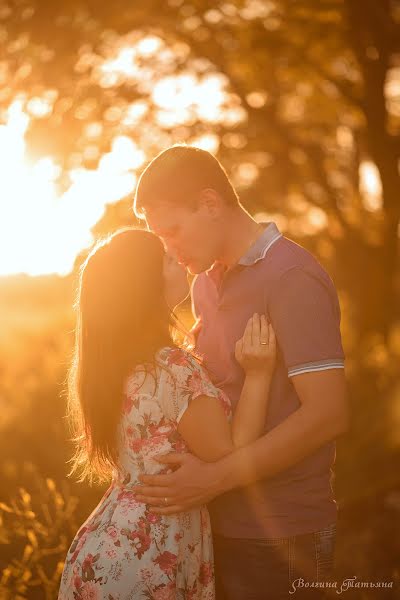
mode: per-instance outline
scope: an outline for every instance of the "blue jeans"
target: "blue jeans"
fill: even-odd
[[[283,599],[304,600],[319,600],[331,596],[328,585],[310,587],[311,582],[329,582],[333,574],[336,533],[336,524],[332,524],[325,529],[312,533],[293,536],[288,538],[246,539],[230,538],[214,535],[214,549],[216,580],[216,600],[279,600]]]

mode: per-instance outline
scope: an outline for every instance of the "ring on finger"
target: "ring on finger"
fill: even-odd
[[[168,503],[168,498],[166,497],[164,497],[164,504],[167,505]]]

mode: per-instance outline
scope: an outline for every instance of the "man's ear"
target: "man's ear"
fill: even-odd
[[[207,188],[200,191],[199,202],[199,206],[205,209],[210,216],[215,218],[219,216],[221,211],[222,205],[222,199],[218,192],[211,188]]]

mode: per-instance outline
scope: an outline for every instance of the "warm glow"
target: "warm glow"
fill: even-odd
[[[396,67],[388,70],[387,76],[385,84],[385,93],[386,101],[388,112],[392,115],[396,117],[400,116],[400,67]]]
[[[360,190],[365,208],[369,211],[373,212],[380,209],[382,206],[382,186],[379,172],[375,164],[369,161],[365,161],[360,164],[359,174],[360,178]]]
[[[189,68],[177,75],[171,75],[170,67],[178,56],[186,55],[182,43],[179,49],[175,46],[173,51],[165,45],[161,39],[155,36],[146,36],[139,40],[128,35],[111,45],[105,58],[95,71],[95,77],[101,87],[111,88],[124,82],[134,83],[149,94],[156,108],[155,118],[157,125],[168,129],[178,125],[192,125],[196,120],[212,124],[222,122],[233,126],[245,118],[245,110],[232,102],[232,96],[227,93],[227,78],[219,73],[204,73]],[[148,110],[148,106],[139,101],[132,104],[124,115],[120,116],[123,124],[131,126]],[[157,62],[157,67],[147,65],[146,58]]]
[[[121,50],[115,59],[109,60],[102,65],[101,70],[103,73],[110,76],[110,80],[114,85],[115,81],[113,77],[117,75],[135,78],[139,73],[135,60],[136,58],[136,49],[133,47],[129,47],[121,49]]]
[[[156,84],[153,91],[153,102],[160,109],[157,114],[157,121],[164,126],[187,123],[194,119],[198,119],[203,121],[213,123],[221,120],[221,113],[227,98],[224,88],[225,83],[223,78],[217,75],[210,75],[201,80],[194,74],[184,74],[177,76],[165,77]]]
[[[63,275],[70,271],[78,253],[94,241],[90,230],[102,216],[107,205],[124,197],[134,190],[136,179],[135,170],[142,166],[146,156],[129,137],[123,136],[116,137],[112,144],[111,151],[103,156],[96,170],[76,169],[69,173],[71,184],[63,194],[59,194],[55,182],[61,170],[51,157],[45,157],[33,163],[27,159],[25,137],[30,118],[23,110],[22,101],[16,101],[9,107],[7,123],[0,127],[0,153],[2,157],[0,164],[0,274],[25,273],[32,275],[57,273]]]
[[[217,153],[219,147],[220,141],[218,136],[214,134],[205,134],[193,139],[190,145],[212,153]]]
[[[134,132],[138,126],[138,138],[142,141],[141,128],[148,118],[151,107],[155,108],[151,121],[160,130],[176,130],[181,125],[184,133],[195,123],[202,123],[203,127],[191,138],[183,133],[182,141],[215,153],[219,150],[220,138],[212,130],[217,123],[230,127],[244,121],[247,114],[235,95],[228,92],[228,79],[221,74],[204,70],[188,63],[188,69],[172,76],[171,66],[178,55],[183,56],[187,50],[182,46],[170,50],[159,36],[149,35],[139,39],[134,35],[128,35],[117,40],[111,39],[105,44],[103,55],[96,55],[89,49],[83,50],[77,65],[77,72],[82,73],[92,70],[93,83],[97,83],[101,88],[112,88],[125,82],[139,87],[152,98],[133,98],[130,104],[111,104],[103,113],[104,122],[90,119],[96,107],[95,98],[88,98],[75,108],[74,117],[84,121],[83,132],[87,143],[68,172],[63,171],[51,155],[32,161],[26,146],[26,134],[33,120],[45,118],[52,113],[58,91],[50,89],[29,98],[16,99],[9,108],[4,125],[0,126],[1,177],[0,182],[0,275],[23,273],[33,275],[57,273],[63,275],[71,271],[77,254],[93,242],[92,229],[104,213],[107,205],[125,197],[134,191],[137,174],[148,158],[143,150],[124,131]],[[250,185],[258,177],[258,168],[251,164],[240,165],[238,176],[242,185]],[[108,124],[119,124],[118,134],[114,139],[108,152],[101,154],[100,143]],[[265,93],[256,90],[248,101],[255,105],[265,101]],[[96,164],[97,168],[88,169],[80,166],[81,160]],[[232,146],[235,138],[239,145],[240,134],[232,134]],[[59,190],[61,174],[64,187]],[[71,182],[65,190],[65,181]],[[166,134],[165,144],[170,140]]]

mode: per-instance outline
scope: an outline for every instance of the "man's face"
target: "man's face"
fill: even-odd
[[[146,211],[146,220],[148,228],[162,240],[166,250],[170,254],[192,274],[196,274],[209,269],[217,258],[219,244],[218,227],[207,207],[200,203],[198,207],[190,208],[161,204]]]

